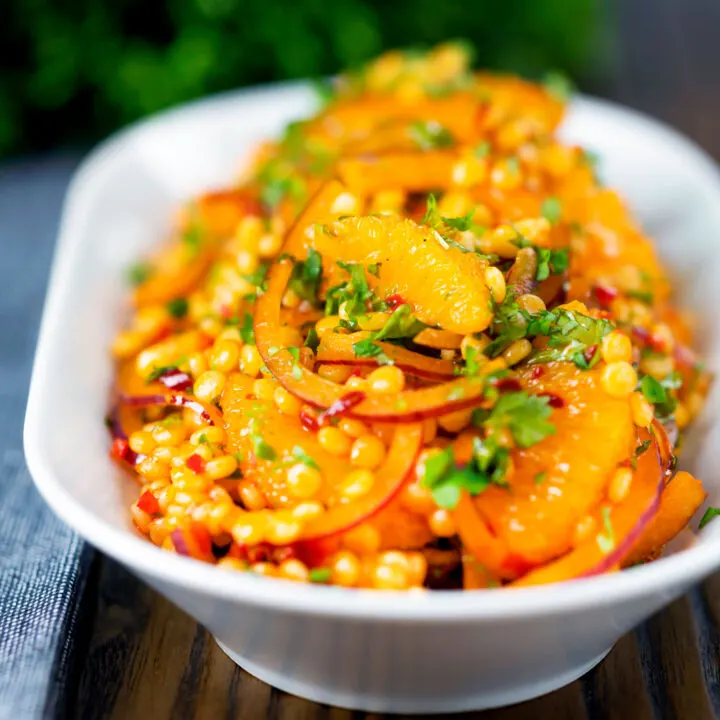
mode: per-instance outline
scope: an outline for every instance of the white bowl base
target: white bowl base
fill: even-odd
[[[463,696],[454,695],[439,697],[429,702],[426,698],[419,702],[411,697],[399,697],[395,698],[364,693],[360,690],[354,693],[340,691],[330,687],[310,684],[270,669],[264,665],[251,662],[215,638],[216,642],[222,651],[241,668],[259,680],[286,693],[320,704],[351,710],[372,713],[419,714],[436,714],[457,713],[482,710],[506,706],[530,700],[552,692],[577,680],[601,662],[607,655],[612,647],[583,663],[569,668],[562,673],[540,678],[534,683],[516,687],[513,691],[487,692]]]

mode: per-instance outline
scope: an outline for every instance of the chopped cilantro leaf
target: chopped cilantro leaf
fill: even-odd
[[[474,150],[474,155],[479,158],[484,158],[488,156],[491,150],[490,142],[484,139]]]
[[[320,584],[324,584],[328,583],[332,576],[332,572],[330,568],[322,567],[310,569],[309,578],[312,583]]]
[[[639,386],[642,393],[649,402],[653,404],[657,416],[662,419],[671,415],[675,409],[677,403],[664,384],[652,377],[646,374],[641,380]]]
[[[261,459],[272,461],[276,460],[277,454],[274,448],[266,442],[258,435],[254,435],[252,438],[253,445],[253,449],[255,456]]]
[[[472,226],[472,219],[475,212],[473,208],[466,216],[452,218],[450,217],[442,217],[442,221],[446,226],[459,231],[468,231]]]
[[[389,358],[378,344],[367,338],[368,339],[361,340],[353,344],[353,349],[356,357],[365,357],[376,358],[379,364],[393,364],[393,361]]]
[[[447,129],[435,121],[417,121],[412,123],[408,128],[408,133],[410,137],[420,149],[425,151],[435,149],[452,147],[455,143],[453,136]]]
[[[378,278],[379,278],[380,267],[381,263],[372,263],[367,266],[367,271],[372,275]]]
[[[631,298],[639,300],[644,303],[648,304],[652,304],[654,297],[653,293],[650,291],[636,290],[626,291],[626,295]]]
[[[304,449],[300,446],[294,446],[292,450],[292,456],[296,461],[314,469],[320,469],[316,461],[306,453]]]
[[[152,274],[152,268],[150,264],[143,262],[138,262],[128,267],[126,271],[127,282],[133,286],[138,286],[147,281]]]
[[[720,515],[720,508],[710,506],[704,513],[699,525],[699,529],[703,528],[712,520],[717,516]]]
[[[602,508],[602,514],[604,529],[604,534],[598,534],[596,538],[597,543],[603,553],[607,554],[615,548],[615,538],[610,516],[610,508],[606,506]]]
[[[420,224],[435,228],[440,225],[442,218],[439,212],[436,198],[434,194],[430,193],[427,198],[427,202],[426,211],[422,219]]]
[[[534,476],[534,484],[537,486],[543,484],[547,477],[547,472],[545,471],[541,471]]]
[[[253,318],[249,312],[245,312],[242,325],[239,329],[240,336],[245,344],[254,344],[255,342],[253,323]]]
[[[161,420],[157,423],[166,428],[171,428],[178,427],[182,426],[183,422],[182,413],[172,413]]]
[[[545,363],[553,360],[570,361],[575,359],[578,352],[583,353],[594,346],[599,345],[605,335],[614,329],[613,324],[604,319],[597,319],[565,309],[557,309],[553,311],[545,311],[528,316],[524,336],[529,337],[540,335],[548,336],[548,346],[532,354],[527,362],[534,363]]]
[[[317,331],[313,325],[308,331],[304,344],[305,347],[310,347],[315,353],[319,346],[320,340]]]
[[[289,176],[275,175],[271,172],[267,173],[264,172],[260,174],[260,179],[262,186],[260,193],[260,199],[263,204],[272,211],[276,210],[279,204],[287,197],[299,202],[305,198],[306,192],[305,182],[300,177],[294,176]]]
[[[552,414],[552,409],[549,405],[549,398],[531,395],[524,391],[501,394],[485,423],[485,427],[497,429],[506,428],[510,430],[516,443],[521,447],[526,448],[538,443],[547,436],[555,433],[555,426],[546,419]]]
[[[289,284],[290,289],[301,299],[309,302],[316,303],[318,299],[318,293],[322,278],[322,256],[314,249],[310,247],[306,260],[302,261],[295,261]]]
[[[383,327],[378,331],[371,333],[370,338],[372,340],[394,339],[415,337],[418,333],[424,329],[426,325],[415,318],[412,314],[411,306],[407,304],[402,304],[394,311]]]
[[[535,278],[537,282],[541,282],[546,279],[552,274],[560,274],[569,268],[569,248],[564,248],[557,250],[553,250],[537,247],[535,250],[537,258],[537,269]]]
[[[567,102],[571,97],[575,90],[573,83],[566,75],[559,71],[552,71],[545,74],[543,80],[543,84],[548,93],[561,102]]]
[[[261,263],[253,273],[249,274],[243,274],[243,278],[259,289],[264,289],[265,281],[265,277],[269,268],[269,265],[265,263]]]
[[[344,311],[350,319],[349,329],[356,329],[358,316],[365,315],[369,309],[376,310],[387,307],[384,303],[377,298],[370,287],[362,264],[337,261],[338,265],[349,274],[349,280],[332,287],[326,293],[325,315],[338,315],[341,306],[344,306]]]
[[[469,345],[466,350],[465,364],[459,371],[459,373],[470,377],[474,377],[478,375],[484,362],[484,358],[480,352],[475,348]]]
[[[652,442],[649,439],[644,441],[639,445],[636,448],[633,454],[635,458],[639,457],[641,455],[646,452]]]
[[[475,437],[473,448],[473,456],[468,463],[461,465],[456,463],[451,446],[425,460],[422,476],[422,484],[430,489],[433,499],[440,507],[451,509],[456,506],[463,490],[475,497],[493,484],[505,487],[504,477],[508,466],[508,451],[498,446],[491,438],[485,440]]]
[[[459,483],[448,482],[444,482],[431,490],[433,499],[438,506],[443,508],[450,509],[454,509],[459,501],[462,488]]]
[[[185,243],[189,250],[193,255],[197,255],[201,248],[203,240],[203,231],[199,224],[195,223],[192,223],[187,226],[182,235],[182,241]]]
[[[543,200],[541,207],[541,213],[544,218],[546,218],[551,225],[556,225],[560,220],[562,212],[562,206],[560,200],[556,197],[548,197]]]
[[[166,305],[166,309],[171,316],[177,319],[181,319],[185,317],[188,311],[188,303],[187,299],[180,297],[169,301]]]

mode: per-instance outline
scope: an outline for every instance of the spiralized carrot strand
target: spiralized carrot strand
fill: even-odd
[[[477,510],[470,495],[464,490],[459,501],[453,512],[453,519],[463,546],[487,572],[499,578],[508,578],[517,577],[518,573],[514,558],[512,558],[507,546],[492,534],[484,520]]]
[[[384,155],[342,159],[337,163],[337,172],[342,181],[353,191],[366,195],[390,188],[398,188],[408,191],[423,191],[451,185],[453,170],[458,160],[457,153],[442,151],[396,153]]]
[[[378,127],[390,121],[400,121],[404,120],[408,123],[434,122],[449,132],[455,142],[469,144],[476,140],[482,127],[482,120],[487,107],[476,95],[469,93],[454,93],[444,97],[426,98],[418,102],[399,102],[396,97],[382,96],[371,96],[338,103],[316,120],[315,124],[329,134],[352,139],[365,137],[376,131]]]
[[[461,334],[436,328],[426,328],[413,338],[414,343],[428,347],[438,349],[456,349],[460,348],[463,337]]]
[[[677,473],[665,487],[662,494],[658,512],[645,529],[623,562],[624,567],[631,566],[657,554],[666,544],[686,527],[694,514],[706,499],[707,495],[700,482],[689,473],[682,471]]]
[[[386,357],[392,360],[395,365],[408,374],[417,377],[440,381],[454,378],[454,365],[452,361],[428,357],[399,346],[384,342],[376,342]],[[352,334],[344,335],[337,333],[327,333],[322,339],[316,355],[318,362],[332,364],[365,365],[378,365],[377,358],[356,357],[353,345],[357,341]]]

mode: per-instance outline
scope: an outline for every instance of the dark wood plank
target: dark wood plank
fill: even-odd
[[[297,720],[354,720],[379,716],[325,707],[273,690],[235,666],[218,647],[210,635],[185,614],[110,561],[105,561],[98,586],[94,628],[86,658],[75,716],[82,718],[221,718]],[[458,716],[483,720],[535,720],[540,717],[561,720],[598,720],[624,718],[647,720],[655,718],[706,720],[716,717],[718,694],[718,620],[720,613],[720,575],[711,579],[703,591],[678,601],[652,619],[636,634],[625,635],[604,662],[581,680],[543,697],[510,707]]]
[[[711,720],[715,715],[704,682],[701,659],[696,639],[691,607],[686,597],[670,605],[667,609],[650,619],[638,632],[642,666],[660,718],[669,720],[691,718],[695,720]]]
[[[588,673],[581,681],[583,686],[588,714],[593,720],[614,720],[619,717],[627,717],[636,720],[653,720],[655,713],[652,700],[645,686],[638,645],[634,634],[630,633],[622,638],[603,662]]]

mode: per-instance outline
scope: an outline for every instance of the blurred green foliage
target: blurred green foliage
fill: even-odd
[[[552,67],[574,74],[582,72],[594,48],[593,42],[600,19],[600,0],[317,0],[0,0],[0,155],[81,140],[93,139],[135,118],[185,100],[245,84],[276,79],[320,75],[356,65],[387,48],[423,45],[464,36],[477,47],[477,65],[537,75]]]

